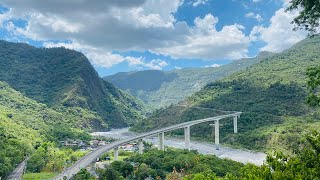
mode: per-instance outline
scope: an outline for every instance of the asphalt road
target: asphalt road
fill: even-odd
[[[19,164],[16,168],[7,178],[7,180],[18,180],[22,179],[22,177],[26,164],[26,160],[25,160]]]

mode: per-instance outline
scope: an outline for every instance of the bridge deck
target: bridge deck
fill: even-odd
[[[148,132],[126,139],[114,142],[107,145],[101,147],[89,153],[77,161],[77,162],[54,178],[54,180],[62,180],[64,176],[68,179],[69,179],[74,175],[78,173],[82,168],[84,168],[94,161],[104,153],[114,148],[126,143],[141,139],[149,136],[153,136],[163,132],[166,132],[198,124],[206,122],[210,122],[216,120],[224,119],[229,117],[240,116],[241,112],[235,112],[230,114],[218,116],[202,119],[191,121],[186,122],[159,129]]]

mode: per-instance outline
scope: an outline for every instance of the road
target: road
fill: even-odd
[[[18,180],[22,179],[22,176],[26,165],[26,161],[28,160],[23,160],[25,161],[21,162],[7,178],[7,180]]]
[[[234,112],[229,114],[213,117],[186,122],[159,129],[148,132],[142,134],[138,134],[125,139],[114,142],[104,146],[102,146],[95,150],[89,153],[83,157],[70,167],[68,168],[53,179],[62,180],[65,176],[68,180],[69,179],[74,175],[78,173],[81,169],[86,167],[87,166],[91,163],[95,161],[97,157],[100,157],[103,153],[108,151],[123,144],[142,139],[151,136],[158,135],[159,133],[166,132],[174,130],[183,128],[189,126],[195,125],[200,123],[209,122],[217,120],[219,120],[230,117],[240,116],[241,112]]]

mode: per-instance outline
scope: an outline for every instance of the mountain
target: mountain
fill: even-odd
[[[50,107],[57,109],[61,107],[78,107],[96,112],[103,120],[107,125],[115,127],[122,127],[132,124],[138,119],[142,117],[141,113],[144,109],[143,104],[131,96],[115,87],[110,83],[102,80],[92,66],[86,57],[82,53],[64,48],[36,48],[25,44],[0,41],[0,81],[5,81],[13,88],[21,92],[26,96]],[[98,128],[101,128],[101,124],[97,124],[94,120],[93,125]]]
[[[271,151],[277,149],[289,153],[299,146],[301,140],[307,132],[320,127],[320,113],[319,109],[310,107],[305,104],[305,100],[307,93],[306,83],[308,78],[306,74],[307,68],[311,66],[318,66],[320,63],[320,37],[318,36],[312,38],[308,38],[298,43],[291,48],[278,54],[263,58],[257,63],[241,71],[215,82],[210,83],[178,105],[156,111],[151,117],[136,124],[132,129],[136,131],[143,131],[181,122],[212,116],[223,113],[219,110],[239,111],[243,112],[238,122],[238,134],[233,134],[233,129],[232,120],[228,119],[221,121],[221,126],[220,134],[221,142],[232,146],[258,150]],[[212,140],[212,128],[206,124],[192,127],[191,131],[193,137],[203,138],[208,140]],[[177,131],[175,135],[182,135],[184,131]]]
[[[144,71],[130,72],[126,73],[122,72],[114,75],[104,77],[103,79],[112,83],[121,89],[126,91],[140,99],[151,108],[155,109],[177,103],[199,90],[208,83],[220,79],[254,64],[260,61],[261,58],[270,56],[273,54],[269,52],[263,52],[255,58],[246,58],[237,60],[232,63],[218,67],[200,68],[194,68],[178,69],[171,71],[148,70]]]
[[[62,107],[59,112],[51,108],[44,104],[36,102],[36,101],[26,97],[21,93],[13,89],[6,83],[0,81],[0,177],[5,177],[23,160],[25,155],[29,155],[33,153],[35,149],[46,142],[57,142],[68,138],[75,139],[88,139],[90,135],[79,129],[80,124],[89,125],[92,120],[99,120],[95,113],[79,108],[74,108]]]

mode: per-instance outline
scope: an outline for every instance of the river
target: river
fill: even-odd
[[[255,152],[247,150],[236,149],[225,147],[220,145],[220,149],[216,151],[214,144],[203,142],[191,141],[190,145],[191,149],[197,150],[199,153],[206,154],[213,154],[220,158],[227,158],[236,161],[244,163],[250,163],[258,165],[262,165],[266,158],[266,154],[261,152]],[[106,132],[95,132],[91,134],[94,136],[100,136],[111,137],[117,139],[125,139],[139,134],[137,133],[129,132],[129,128],[122,128],[120,129],[114,129],[110,131]],[[165,141],[164,142],[165,146],[168,146],[183,149],[185,148],[185,144],[183,139],[173,138],[169,137],[165,137]],[[148,137],[143,139],[144,141],[152,143],[157,145],[157,137]]]

